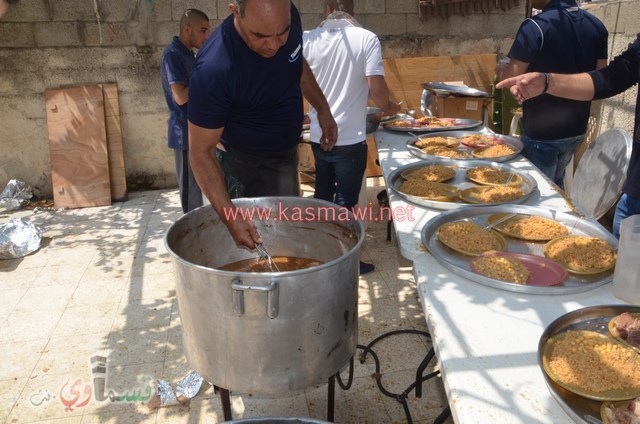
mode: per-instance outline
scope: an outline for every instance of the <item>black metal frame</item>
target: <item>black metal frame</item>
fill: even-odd
[[[414,334],[423,336],[431,340],[430,334],[424,331],[411,329],[396,330],[383,334],[372,341],[367,345],[357,345],[357,348],[363,351],[359,359],[360,363],[364,364],[369,353],[374,360],[376,373],[376,384],[381,393],[396,400],[402,405],[408,424],[412,424],[413,422],[407,402],[410,393],[415,389],[416,398],[422,398],[422,383],[439,375],[440,371],[434,371],[424,376],[424,371],[436,355],[433,347],[428,351],[416,372],[415,381],[411,384],[401,393],[392,393],[385,389],[381,381],[382,376],[379,358],[372,347],[380,341],[391,336],[405,334]],[[354,374],[354,357],[350,358],[347,383],[342,382],[339,372],[328,378],[327,421],[334,422],[335,410],[335,386],[336,380],[342,390],[349,390],[353,382]],[[222,404],[224,421],[232,420],[230,396],[230,390],[214,386],[215,392],[220,394]],[[451,415],[451,410],[447,405],[434,421],[434,424],[443,424]]]

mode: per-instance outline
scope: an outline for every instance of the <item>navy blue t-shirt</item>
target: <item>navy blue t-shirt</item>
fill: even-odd
[[[257,151],[276,151],[290,148],[298,143],[303,119],[303,108],[300,81],[303,67],[302,44],[302,28],[299,13],[291,3],[291,27],[287,42],[274,57],[264,58],[249,49],[235,29],[232,15],[226,18],[205,43],[198,55],[190,78],[189,120],[194,124],[203,128],[214,129],[223,127],[222,142],[226,147]]]
[[[529,64],[526,72],[549,72],[570,74],[595,70],[598,59],[607,59],[607,41],[608,33],[602,22],[592,15],[580,9],[574,0],[551,0],[541,13],[524,21],[519,30],[509,53],[509,57]],[[586,132],[590,109],[590,102],[568,100],[545,94],[525,101],[523,105],[524,135],[541,140],[551,140],[581,135]]]
[[[188,150],[188,138],[187,103],[181,106],[177,104],[173,98],[170,85],[177,83],[189,86],[189,78],[195,59],[194,53],[183,44],[176,35],[174,36],[171,44],[166,47],[163,53],[161,61],[161,71],[162,85],[165,99],[170,112],[170,116],[168,122],[168,146],[173,149]]]
[[[594,83],[594,99],[604,99],[619,94],[636,84],[640,83],[640,34],[638,34],[635,42],[631,43],[626,50],[612,60],[606,68],[590,73]],[[640,200],[640,90],[636,99],[635,119],[634,124],[632,151],[623,192],[635,198]]]

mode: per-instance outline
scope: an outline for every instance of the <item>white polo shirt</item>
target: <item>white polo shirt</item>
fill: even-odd
[[[320,26],[303,34],[304,55],[331,108],[332,113],[338,127],[338,146],[354,144],[366,140],[366,110],[369,93],[367,76],[384,75],[380,42],[375,34],[344,19],[328,19]],[[309,114],[311,120],[310,133],[310,140],[319,144],[322,132],[318,123],[316,111],[311,107]]]

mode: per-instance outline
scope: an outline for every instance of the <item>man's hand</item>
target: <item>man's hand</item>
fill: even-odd
[[[383,115],[386,116],[394,116],[398,113],[399,113],[401,108],[399,104],[389,99],[389,103],[386,109],[383,110]]]
[[[330,109],[326,108],[323,112],[318,112],[317,116],[319,124],[322,130],[322,135],[321,139],[320,146],[324,151],[328,151],[332,150],[336,143],[338,138],[338,128],[336,123],[331,113]]]
[[[503,80],[496,85],[496,88],[510,88],[511,93],[517,101],[521,104],[526,100],[537,96],[543,93],[546,81],[544,74],[537,72],[533,72],[531,73],[527,73]]]
[[[243,218],[241,214],[237,214],[237,219],[233,219],[226,222],[227,227],[233,239],[238,247],[246,247],[251,250],[255,249],[256,243],[262,243],[262,240],[255,226],[251,220]]]

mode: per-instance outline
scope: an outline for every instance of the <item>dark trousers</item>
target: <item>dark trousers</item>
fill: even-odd
[[[203,205],[202,192],[196,181],[190,166],[188,156],[188,150],[174,149],[174,155],[177,177],[179,185],[180,200],[183,212],[186,213]]]
[[[239,184],[237,179],[233,173],[232,167],[231,160],[228,153],[219,149],[216,149],[216,157],[220,163],[222,168],[228,193],[230,198],[233,199],[241,197],[239,190]]]
[[[336,146],[330,151],[323,151],[318,143],[313,143],[312,148],[315,161],[316,177],[314,198],[330,201],[344,207],[352,208],[357,204],[363,176],[366,169],[367,153],[367,143],[363,141],[356,144],[344,146]]]
[[[232,174],[237,180],[238,186],[237,191],[238,197],[288,196],[300,196],[298,168],[298,145],[288,149],[272,152],[249,151],[235,148],[226,148]]]

